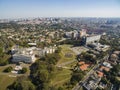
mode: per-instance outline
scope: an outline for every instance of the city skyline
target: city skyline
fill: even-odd
[[[120,1],[118,0],[0,0],[0,19],[13,18],[19,18],[36,17],[120,17]]]

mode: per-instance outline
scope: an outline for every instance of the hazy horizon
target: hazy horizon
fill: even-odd
[[[112,18],[119,18],[120,16],[120,1],[118,0],[0,0],[0,19],[6,19],[11,18],[9,19],[16,18],[25,18],[42,17],[91,17]]]

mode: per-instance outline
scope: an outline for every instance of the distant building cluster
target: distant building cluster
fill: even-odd
[[[116,65],[118,62],[120,65],[120,59],[119,54],[120,56],[120,51],[115,51],[110,55],[109,60],[109,62],[114,65]]]
[[[95,35],[97,34],[93,35],[89,35],[85,32],[88,30],[85,29],[83,29],[79,31],[76,30],[68,32],[65,33],[66,37],[68,38],[77,39],[81,39],[82,43],[84,43],[86,45],[90,43],[96,42],[100,42],[99,41],[101,37],[101,35]]]
[[[88,45],[88,46],[97,51],[106,51],[111,47],[108,45],[103,45],[99,43],[91,43],[89,44]]]
[[[88,35],[86,33],[86,29],[82,29],[81,31],[77,31],[77,30],[66,32],[65,34],[67,38],[78,39],[81,37]]]

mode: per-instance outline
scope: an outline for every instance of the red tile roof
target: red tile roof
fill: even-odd
[[[80,65],[85,64],[85,62],[84,61],[80,61],[79,64]]]
[[[87,69],[89,65],[90,64],[84,64],[80,66],[80,69],[83,71],[87,70]]]
[[[106,71],[110,71],[110,68],[103,66],[101,66],[100,69],[101,71],[105,70]]]
[[[104,73],[103,75],[103,72],[97,71],[97,73],[99,77],[103,77]]]

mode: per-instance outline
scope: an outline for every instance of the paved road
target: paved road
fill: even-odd
[[[86,75],[87,76],[83,76],[85,77],[71,90],[78,90],[83,86],[79,84],[80,83],[82,82],[83,84],[93,72],[94,74],[94,68],[95,70],[98,66],[99,65],[95,65]]]
[[[108,60],[108,57],[110,56],[106,55],[103,59],[100,60],[101,63],[95,65],[86,75],[87,76],[83,76],[85,77],[80,81],[78,82],[80,83],[76,83],[78,84],[71,90],[80,90],[82,87],[82,85],[80,85],[81,81],[82,83],[86,83],[85,82],[92,73],[94,73],[94,70],[98,67],[99,67],[100,64],[106,60]]]

